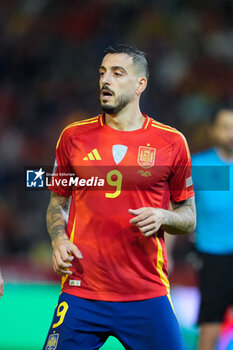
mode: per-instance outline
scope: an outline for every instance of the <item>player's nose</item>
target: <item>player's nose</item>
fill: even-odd
[[[111,83],[111,74],[108,72],[106,72],[102,75],[101,80],[103,87],[105,84],[110,85]]]

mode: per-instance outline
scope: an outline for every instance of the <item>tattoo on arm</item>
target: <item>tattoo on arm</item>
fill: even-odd
[[[171,234],[175,234],[177,235],[181,234],[185,234],[193,232],[195,230],[196,222],[196,214],[195,201],[193,196],[192,198],[188,198],[187,200],[177,203],[172,202],[173,211],[167,211],[164,213],[165,217],[165,222],[163,226],[162,224],[162,228],[167,232]]]
[[[52,192],[50,202],[47,211],[47,229],[52,241],[58,236],[61,235],[66,235],[66,228],[65,230],[66,224],[62,213],[62,209],[66,209],[68,204],[68,198],[57,194]]]

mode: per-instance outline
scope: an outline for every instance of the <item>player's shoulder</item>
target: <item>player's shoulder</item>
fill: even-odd
[[[98,127],[99,125],[99,123],[100,115],[97,115],[97,116],[90,118],[74,122],[68,125],[63,129],[62,133],[71,134],[78,131],[79,132],[87,131],[88,129],[92,129]]]
[[[173,143],[174,142],[178,143],[181,142],[186,141],[184,135],[180,131],[175,128],[160,122],[151,118],[152,119],[151,124],[152,127],[157,134],[165,139],[169,142]]]
[[[61,139],[62,138],[69,138],[75,135],[79,134],[83,132],[86,132],[95,128],[99,127],[100,115],[98,115],[98,116],[74,122],[66,126],[62,131],[59,138],[58,143],[58,145]]]

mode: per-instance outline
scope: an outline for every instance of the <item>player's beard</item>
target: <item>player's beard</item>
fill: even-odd
[[[101,107],[103,111],[104,112],[111,115],[111,114],[115,114],[120,112],[129,102],[130,100],[129,96],[128,96],[123,95],[119,97],[116,104],[115,105],[105,104],[103,104],[102,102]]]

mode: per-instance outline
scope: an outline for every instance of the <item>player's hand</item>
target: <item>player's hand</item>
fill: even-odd
[[[3,294],[4,290],[4,282],[2,278],[1,271],[0,274],[0,298]]]
[[[148,237],[157,233],[161,226],[164,222],[164,210],[159,208],[147,207],[141,207],[143,208],[133,209],[129,209],[129,213],[135,216],[134,218],[130,219],[130,224],[135,224],[144,236]]]
[[[63,276],[72,274],[72,271],[70,269],[72,266],[72,262],[74,258],[74,256],[79,259],[82,259],[83,257],[80,251],[75,244],[72,243],[65,234],[64,235],[60,235],[55,238],[52,242],[53,250],[53,267],[55,272]]]

